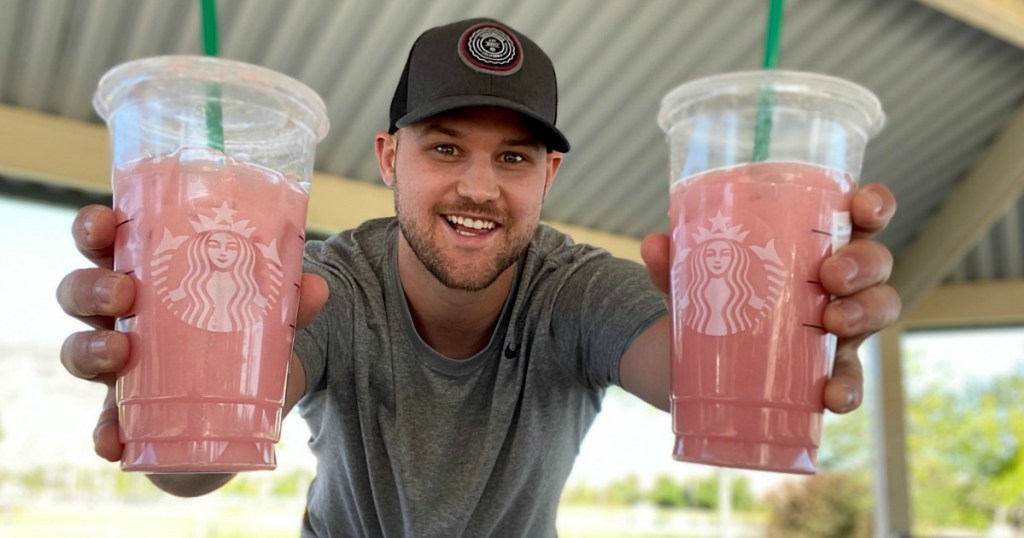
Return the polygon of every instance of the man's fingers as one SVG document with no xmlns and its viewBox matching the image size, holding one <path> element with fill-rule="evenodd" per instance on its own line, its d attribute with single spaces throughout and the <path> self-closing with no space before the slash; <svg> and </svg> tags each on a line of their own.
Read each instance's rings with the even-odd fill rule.
<svg viewBox="0 0 1024 538">
<path fill-rule="evenodd" d="M 851 203 L 851 216 L 854 227 L 853 238 L 858 239 L 868 238 L 877 233 L 886 227 L 896 212 L 897 204 L 895 197 L 885 185 L 876 183 L 867 185 L 855 194 Z"/>
<path fill-rule="evenodd" d="M 301 329 L 313 321 L 329 297 L 329 289 L 325 280 L 319 275 L 308 273 L 303 273 L 300 288 L 300 293 L 299 308 L 297 316 L 297 328 Z"/>
<path fill-rule="evenodd" d="M 891 324 L 898 318 L 901 308 L 901 300 L 893 288 L 885 284 L 891 274 L 893 263 L 892 255 L 884 245 L 868 239 L 888 225 L 896 210 L 896 200 L 888 188 L 880 183 L 866 186 L 856 193 L 851 204 L 851 216 L 854 227 L 852 242 L 838 251 L 821 265 L 819 277 L 826 290 L 838 297 L 825 308 L 823 323 L 826 329 L 839 337 L 832 376 L 825 388 L 824 401 L 826 408 L 836 413 L 847 413 L 858 408 L 863 400 L 863 369 L 857 354 L 858 346 L 872 334 Z"/>
<path fill-rule="evenodd" d="M 97 455 L 112 462 L 120 461 L 123 451 L 123 446 L 119 438 L 118 413 L 116 402 L 114 385 L 110 384 L 96 427 L 93 433 L 94 449 Z"/>
<path fill-rule="evenodd" d="M 830 332 L 842 338 L 866 337 L 894 323 L 899 317 L 902 306 L 901 299 L 895 289 L 887 285 L 878 285 L 866 289 L 852 295 L 834 300 L 826 307 L 823 317 L 824 326 Z"/>
<path fill-rule="evenodd" d="M 669 294 L 671 238 L 665 234 L 651 234 L 645 237 L 641 245 L 641 256 L 645 263 L 652 283 L 665 294 Z"/>
<path fill-rule="evenodd" d="M 64 312 L 88 322 L 100 322 L 94 317 L 116 317 L 128 314 L 134 300 L 134 284 L 130 277 L 104 269 L 95 268 L 76 270 L 66 276 L 58 286 L 57 299 Z"/>
<path fill-rule="evenodd" d="M 128 359 L 129 351 L 129 341 L 126 334 L 108 330 L 97 331 L 85 331 L 72 334 L 65 341 L 60 352 L 60 359 L 62 364 L 68 372 L 77 377 L 108 383 L 112 383 L 118 371 L 122 369 Z"/>
<path fill-rule="evenodd" d="M 823 262 L 819 271 L 819 276 L 823 285 L 828 292 L 838 296 L 850 295 L 866 288 L 886 282 L 891 275 L 893 264 L 892 254 L 885 246 L 878 242 L 867 240 L 856 240 L 841 249 L 835 254 Z"/>
<path fill-rule="evenodd" d="M 90 205 L 81 209 L 75 219 L 72 226 L 72 234 L 77 248 L 88 259 L 100 267 L 111 269 L 113 261 L 113 247 L 117 224 L 114 212 L 109 208 L 98 205 Z"/>
<path fill-rule="evenodd" d="M 832 377 L 827 384 L 825 392 L 825 406 L 835 413 L 847 413 L 859 407 L 863 398 L 863 368 L 857 354 L 858 347 L 872 334 L 893 323 L 899 315 L 902 301 L 896 291 L 888 285 L 877 285 L 830 303 L 824 313 L 825 328 L 839 337 Z"/>
<path fill-rule="evenodd" d="M 827 383 L 824 396 L 825 407 L 837 414 L 847 413 L 856 409 L 860 406 L 863 398 L 863 369 L 856 352 L 857 344 L 849 345 L 845 343 L 841 343 L 836 355 L 832 378 Z"/>
</svg>

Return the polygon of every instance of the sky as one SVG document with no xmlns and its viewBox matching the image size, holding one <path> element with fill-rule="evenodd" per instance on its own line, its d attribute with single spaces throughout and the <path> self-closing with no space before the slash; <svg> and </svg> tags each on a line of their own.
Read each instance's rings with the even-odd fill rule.
<svg viewBox="0 0 1024 538">
<path fill-rule="evenodd" d="M 980 381 L 996 376 L 1008 374 L 1024 368 L 1024 328 L 1007 327 L 981 330 L 934 331 L 911 332 L 905 335 L 903 341 L 903 352 L 906 357 L 917 356 L 923 364 L 919 369 L 903 374 L 912 376 L 913 381 L 923 383 L 937 380 L 962 385 L 972 381 Z"/>
<path fill-rule="evenodd" d="M 0 196 L 0 280 L 0 294 L 5 308 L 0 309 L 0 350 L 9 350 L 0 354 L 0 419 L 5 438 L 0 443 L 0 468 L 44 462 L 64 462 L 77 465 L 104 465 L 92 452 L 91 433 L 105 388 L 70 376 L 59 364 L 59 348 L 64 338 L 72 332 L 86 329 L 85 325 L 63 314 L 56 302 L 54 292 L 61 278 L 71 269 L 88 266 L 75 249 L 69 233 L 74 210 Z M 646 482 L 661 473 L 680 478 L 710 475 L 714 468 L 676 462 L 671 457 L 673 439 L 669 417 L 618 390 L 607 398 L 605 406 L 582 447 L 569 483 L 600 485 L 633 473 Z M 907 382 L 926 381 L 931 375 L 959 382 L 999 375 L 1024 366 L 1024 329 L 989 331 L 958 331 L 950 333 L 914 333 L 905 338 L 905 353 L 926 357 L 925 367 Z M 278 454 L 280 465 L 312 468 L 315 462 L 304 445 L 309 432 L 300 418 L 286 419 Z M 788 476 L 742 470 L 735 473 L 748 478 L 757 490 L 764 491 Z"/>
</svg>

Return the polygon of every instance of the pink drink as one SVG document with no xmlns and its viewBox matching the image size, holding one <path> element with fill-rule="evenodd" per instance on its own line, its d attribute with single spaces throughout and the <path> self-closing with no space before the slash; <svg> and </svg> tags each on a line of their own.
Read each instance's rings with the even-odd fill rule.
<svg viewBox="0 0 1024 538">
<path fill-rule="evenodd" d="M 850 234 L 849 205 L 856 182 L 842 171 L 796 162 L 765 162 L 711 170 L 676 182 L 672 187 L 670 215 L 673 232 L 671 283 L 673 299 L 673 425 L 677 438 L 675 459 L 724 466 L 798 473 L 815 473 L 816 449 L 820 443 L 824 387 L 831 371 L 836 339 L 822 328 L 822 314 L 830 298 L 819 282 L 819 266 L 832 251 L 847 242 Z"/>
<path fill-rule="evenodd" d="M 114 171 L 115 208 L 119 224 L 116 243 L 115 270 L 131 274 L 137 286 L 132 315 L 118 320 L 118 329 L 129 334 L 132 356 L 117 385 L 124 470 L 155 472 L 227 472 L 275 468 L 274 444 L 278 439 L 295 321 L 308 194 L 296 183 L 269 169 L 241 163 L 207 149 L 186 149 L 166 157 L 144 159 Z"/>
</svg>

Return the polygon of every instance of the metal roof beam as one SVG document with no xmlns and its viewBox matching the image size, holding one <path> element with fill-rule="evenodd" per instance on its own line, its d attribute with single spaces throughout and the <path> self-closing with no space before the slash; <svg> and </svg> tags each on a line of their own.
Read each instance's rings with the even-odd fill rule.
<svg viewBox="0 0 1024 538">
<path fill-rule="evenodd" d="M 945 203 L 920 230 L 917 237 L 897 260 L 890 282 L 902 296 L 905 312 L 909 312 L 935 288 L 977 242 L 1024 192 L 1024 154 L 1020 148 L 1024 147 L 1024 108 L 1020 108 L 982 156 L 959 182 L 947 198 Z"/>
</svg>

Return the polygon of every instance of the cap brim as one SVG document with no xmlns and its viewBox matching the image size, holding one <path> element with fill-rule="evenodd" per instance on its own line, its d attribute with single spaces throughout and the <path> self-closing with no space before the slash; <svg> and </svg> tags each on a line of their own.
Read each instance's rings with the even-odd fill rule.
<svg viewBox="0 0 1024 538">
<path fill-rule="evenodd" d="M 542 140 L 549 149 L 565 153 L 569 151 L 570 147 L 568 140 L 556 127 L 529 109 L 518 103 L 495 96 L 477 95 L 470 96 L 453 96 L 440 98 L 411 111 L 395 122 L 396 127 L 405 127 L 442 113 L 462 108 L 475 107 L 497 107 L 520 113 L 529 118 L 538 130 Z"/>
</svg>

